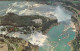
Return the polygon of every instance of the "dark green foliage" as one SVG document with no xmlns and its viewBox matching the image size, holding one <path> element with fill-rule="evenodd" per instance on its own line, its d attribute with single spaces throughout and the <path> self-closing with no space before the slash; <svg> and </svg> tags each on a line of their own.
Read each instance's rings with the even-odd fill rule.
<svg viewBox="0 0 80 51">
<path fill-rule="evenodd" d="M 49 20 L 49 21 L 44 23 L 42 29 L 43 33 L 47 28 L 48 30 L 51 25 L 56 23 L 58 21 L 56 20 Z"/>
<path fill-rule="evenodd" d="M 3 28 L 2 27 L 1 31 L 5 31 L 7 29 Z"/>
<path fill-rule="evenodd" d="M 47 17 L 37 15 L 23 16 L 19 16 L 13 13 L 9 13 L 6 15 L 1 17 L 1 24 L 0 25 L 2 25 L 7 26 L 5 25 L 14 26 L 12 27 L 7 27 L 9 33 L 10 32 L 19 31 L 26 33 L 24 34 L 28 33 L 29 34 L 31 32 L 30 27 L 32 27 L 32 26 L 36 28 L 36 31 L 38 28 L 38 31 L 40 26 L 41 27 L 43 28 L 39 30 L 42 30 L 43 32 L 49 28 L 52 24 L 57 23 L 57 19 L 51 19 Z M 35 19 L 41 19 L 42 20 L 42 24 L 33 22 L 34 21 L 31 21 Z M 23 30 L 19 30 L 17 27 L 25 27 L 23 29 Z M 27 31 L 25 32 L 26 31 L 22 31 L 25 30 Z M 29 26 L 29 27 L 28 28 L 28 26 Z"/>
</svg>

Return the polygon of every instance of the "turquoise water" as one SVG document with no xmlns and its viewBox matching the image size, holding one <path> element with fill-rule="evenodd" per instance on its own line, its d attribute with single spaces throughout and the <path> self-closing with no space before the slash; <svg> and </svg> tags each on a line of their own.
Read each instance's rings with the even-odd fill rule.
<svg viewBox="0 0 80 51">
<path fill-rule="evenodd" d="M 66 44 L 75 37 L 75 32 L 72 31 L 72 28 L 68 29 L 68 31 L 65 32 L 63 32 L 64 29 L 64 26 L 65 24 L 61 23 L 60 25 L 57 26 L 55 26 L 49 30 L 48 34 L 47 34 L 48 38 L 45 44 L 47 45 L 44 46 L 39 48 L 39 51 L 52 51 L 50 50 L 51 48 L 54 47 L 53 51 L 70 51 L 70 47 Z M 14 1 L 7 1 L 5 2 L 5 1 L 0 2 L 0 10 L 4 10 L 4 9 L 7 9 L 9 6 L 8 4 L 10 4 L 13 3 Z M 63 15 L 66 16 L 65 14 L 62 13 Z M 67 38 L 63 39 L 64 37 L 67 37 Z M 63 35 L 61 36 L 60 35 L 63 33 Z M 51 46 L 48 45 L 48 42 Z M 60 9 L 58 11 L 61 12 Z M 1 12 L 0 15 L 3 15 L 1 14 L 2 12 Z M 59 15 L 60 16 L 61 14 Z M 41 8 L 40 8 L 41 9 Z M 51 10 L 52 11 L 52 10 Z M 3 12 L 4 13 L 4 12 Z M 62 17 L 62 16 L 61 16 Z M 69 17 L 69 16 L 68 16 Z M 61 18 L 62 19 L 62 18 Z M 64 18 L 65 19 L 65 18 Z M 67 36 L 68 36 L 68 37 Z M 48 49 L 49 49 L 49 50 Z"/>
<path fill-rule="evenodd" d="M 63 32 L 64 28 L 65 23 L 64 25 L 64 23 L 59 24 L 61 25 L 55 26 L 49 30 L 48 35 L 48 40 L 50 45 L 54 47 L 53 51 L 70 51 L 70 48 L 67 43 L 72 40 L 73 40 L 75 36 L 75 32 L 72 31 L 72 28 L 70 28 L 65 32 Z M 50 51 L 52 50 L 48 50 L 48 45 L 46 46 L 41 47 L 40 46 L 39 51 Z M 59 35 L 64 34 L 61 36 Z M 50 47 L 49 45 L 50 49 L 52 48 Z M 67 28 L 67 27 L 66 26 L 66 28 Z M 67 38 L 64 38 L 65 37 Z M 59 41 L 59 39 L 60 39 L 60 40 Z M 52 42 L 52 43 L 51 44 L 51 42 Z"/>
</svg>

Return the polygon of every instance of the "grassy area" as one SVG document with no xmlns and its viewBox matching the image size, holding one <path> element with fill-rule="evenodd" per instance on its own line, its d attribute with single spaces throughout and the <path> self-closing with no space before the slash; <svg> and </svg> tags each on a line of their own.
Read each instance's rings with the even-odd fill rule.
<svg viewBox="0 0 80 51">
<path fill-rule="evenodd" d="M 8 51 L 14 51 L 14 50 L 8 43 Z"/>
<path fill-rule="evenodd" d="M 73 5 L 75 3 L 77 3 L 75 4 L 80 3 L 80 1 L 72 1 Z"/>
<path fill-rule="evenodd" d="M 13 50 L 8 50 L 11 51 L 15 51 Z"/>
<path fill-rule="evenodd" d="M 23 47 L 21 46 L 19 47 L 18 47 L 17 51 L 22 51 L 23 49 Z"/>
<path fill-rule="evenodd" d="M 80 15 L 78 15 L 79 21 L 80 19 Z"/>
</svg>

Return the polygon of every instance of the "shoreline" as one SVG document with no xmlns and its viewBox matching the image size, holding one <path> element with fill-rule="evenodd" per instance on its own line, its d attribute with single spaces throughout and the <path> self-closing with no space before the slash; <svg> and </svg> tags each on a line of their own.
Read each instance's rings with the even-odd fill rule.
<svg viewBox="0 0 80 51">
<path fill-rule="evenodd" d="M 76 36 L 78 35 L 79 27 L 78 28 L 79 22 L 75 23 L 77 21 L 75 19 L 77 18 L 74 16 L 72 16 L 71 19 L 75 26 L 75 28 L 76 30 L 74 39 L 68 42 L 69 47 L 70 45 L 71 50 L 69 51 L 73 51 L 74 49 L 72 45 L 72 41 L 74 41 Z"/>
<path fill-rule="evenodd" d="M 52 27 L 56 26 L 60 23 L 57 22 L 57 23 L 52 24 L 50 27 L 43 32 L 43 35 L 46 35 Z"/>
<path fill-rule="evenodd" d="M 71 48 L 70 51 L 73 51 L 73 46 L 71 44 L 74 39 L 69 42 L 68 43 L 69 47 Z"/>
<path fill-rule="evenodd" d="M 73 6 L 69 7 L 65 5 L 65 8 L 73 13 L 73 15 L 71 17 L 71 21 L 74 23 L 75 27 L 76 30 L 74 39 L 68 42 L 69 47 L 71 48 L 70 51 L 73 51 L 74 49 L 73 45 L 72 44 L 74 40 L 75 40 L 77 35 L 78 35 L 79 31 L 78 33 L 79 29 L 79 20 L 77 19 L 78 15 L 77 17 L 78 14 L 74 11 L 69 8 L 74 8 L 72 7 Z"/>
</svg>

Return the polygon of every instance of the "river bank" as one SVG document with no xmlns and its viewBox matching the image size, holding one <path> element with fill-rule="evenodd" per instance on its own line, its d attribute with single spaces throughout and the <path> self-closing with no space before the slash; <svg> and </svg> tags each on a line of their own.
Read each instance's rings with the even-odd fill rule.
<svg viewBox="0 0 80 51">
<path fill-rule="evenodd" d="M 72 15 L 71 19 L 75 26 L 76 31 L 75 34 L 76 35 L 73 40 L 72 40 L 67 44 L 71 47 L 71 51 L 75 51 L 74 50 L 78 51 L 80 49 L 77 50 L 78 47 L 79 49 L 77 42 L 79 41 L 76 41 L 80 39 L 78 39 L 79 35 L 79 29 L 80 31 L 79 26 L 79 20 L 75 13 L 73 14 L 75 15 Z"/>
<path fill-rule="evenodd" d="M 60 23 L 55 23 L 53 24 L 47 29 L 43 32 L 44 35 L 48 33 L 51 28 L 58 25 Z"/>
<path fill-rule="evenodd" d="M 73 42 L 76 38 L 75 36 L 74 39 L 69 42 L 68 41 L 68 45 L 72 48 L 71 49 L 70 51 L 74 51 L 74 47 Z M 76 31 L 75 35 L 77 36 L 78 34 L 78 25 L 77 27 L 75 23 L 75 25 L 76 29 L 75 27 Z M 74 19 L 75 21 L 75 18 L 71 17 L 72 21 Z M 71 22 L 76 23 L 74 21 Z"/>
<path fill-rule="evenodd" d="M 80 11 L 75 8 L 71 5 L 68 5 L 64 4 L 64 7 L 73 13 L 71 19 L 71 21 L 74 23 L 75 27 L 75 31 L 76 29 L 75 34 L 75 35 L 74 39 L 69 42 L 68 41 L 68 45 L 71 47 L 71 51 L 80 51 L 79 48 L 79 33 L 80 29 L 79 24 L 80 20 L 79 22 L 80 18 L 79 20 L 79 13 Z"/>
<path fill-rule="evenodd" d="M 50 29 L 55 26 L 59 23 L 56 23 L 56 21 L 47 22 L 47 19 L 43 18 L 44 23 L 43 23 L 44 25 L 42 25 L 40 28 L 42 27 L 43 28 L 43 33 L 42 34 L 47 34 Z M 32 23 L 26 20 L 25 18 L 25 21 L 23 21 L 24 19 L 22 20 L 22 19 L 17 18 L 18 16 L 17 15 L 14 16 L 14 17 L 11 18 L 14 18 L 14 20 L 10 18 L 11 20 L 8 20 L 9 22 L 8 23 L 10 23 L 10 24 L 15 26 L 15 25 L 20 25 L 23 26 L 23 22 L 24 22 L 24 25 L 26 24 L 27 25 L 26 23 L 28 22 L 28 23 L 31 23 L 31 24 L 28 25 L 32 25 Z M 53 39 L 59 40 L 60 42 L 62 42 L 62 43 L 60 43 L 61 45 L 59 45 L 57 49 L 59 48 L 61 50 L 62 48 L 59 47 L 62 46 L 63 43 L 65 44 L 65 41 L 68 41 L 69 42 L 69 40 L 72 40 L 72 39 L 68 39 L 68 40 L 61 39 L 64 40 L 64 42 L 60 41 L 60 39 L 58 39 L 58 37 L 55 37 L 55 36 L 60 35 L 59 33 L 60 33 L 60 32 L 57 32 L 57 34 L 55 34 L 52 29 L 52 32 L 49 35 L 52 34 L 54 36 L 52 37 L 52 41 L 55 41 Z M 14 27 L 10 28 L 11 31 L 13 30 L 14 31 L 15 30 L 15 31 L 18 31 L 17 27 L 15 27 L 15 29 L 14 29 Z M 61 32 L 64 30 L 62 28 L 63 28 L 63 25 L 59 26 L 58 28 L 60 28 L 60 30 L 59 31 L 61 30 Z M 34 25 L 34 27 L 36 27 L 37 28 L 36 30 L 41 30 L 41 29 L 38 29 L 38 26 L 41 26 L 37 24 L 36 26 Z M 14 18 L 15 16 L 16 18 L 19 19 L 15 22 L 14 20 L 17 20 Z M 3 20 L 3 21 L 6 24 L 7 21 L 6 21 L 6 19 Z M 39 37 L 36 38 L 34 38 L 39 40 Z M 40 10 L 45 10 L 46 11 L 45 8 Z M 36 15 L 36 16 L 33 17 L 39 17 L 39 16 Z M 19 22 L 21 19 L 23 22 Z M 26 28 L 23 29 L 30 28 L 25 26 Z M 17 33 L 14 33 L 18 35 L 19 33 L 18 34 Z M 61 37 L 61 38 L 65 38 L 65 37 Z M 52 8 L 50 7 L 51 9 L 53 9 L 53 7 Z M 67 17 L 69 16 L 66 15 Z M 59 11 L 60 12 L 61 9 Z M 52 15 L 51 13 L 50 15 Z M 22 17 L 24 17 L 23 15 Z M 27 16 L 28 18 L 29 16 Z M 63 17 L 61 16 L 61 18 Z M 36 18 L 37 20 L 38 18 Z M 12 22 L 11 20 L 13 20 Z M 45 22 L 44 20 L 46 20 Z M 31 28 L 32 26 L 30 26 Z M 54 30 L 56 32 L 55 29 Z M 54 35 L 52 33 L 54 33 Z M 52 16 L 52 17 L 54 17 Z M 54 23 L 55 22 L 55 24 Z M 19 23 L 21 23 L 19 24 Z M 33 23 L 33 24 L 35 24 Z M 25 30 L 24 31 L 25 32 Z M 33 42 L 35 42 L 33 41 Z M 39 42 L 37 41 L 37 42 Z M 36 44 L 34 43 L 34 44 Z M 34 46 L 36 46 L 34 45 Z M 63 46 L 65 46 L 63 45 Z M 67 45 L 67 46 L 69 46 Z M 69 47 L 68 48 L 69 49 Z M 21 5 L 20 5 L 21 6 Z M 43 7 L 42 8 L 43 8 Z M 48 7 L 47 7 L 48 8 Z M 31 8 L 32 9 L 32 8 Z M 49 9 L 50 10 L 50 9 Z M 29 11 L 30 12 L 30 11 Z M 48 11 L 47 11 L 48 12 Z M 64 12 L 63 12 L 64 13 Z M 60 14 L 61 15 L 61 14 Z M 64 14 L 63 14 L 64 15 Z M 20 16 L 19 16 L 20 17 Z M 41 17 L 41 16 L 40 17 Z M 28 19 L 29 20 L 29 19 Z M 19 20 L 19 21 L 18 20 Z M 17 23 L 16 22 L 17 22 Z M 11 23 L 12 23 L 12 24 Z M 57 27 L 56 27 L 57 28 Z M 57 29 L 58 30 L 58 29 Z M 61 29 L 62 29 L 62 30 Z M 22 30 L 21 30 L 22 31 Z M 22 34 L 23 35 L 23 34 Z M 51 36 L 50 36 L 51 37 Z M 74 37 L 74 36 L 73 36 Z M 55 37 L 55 38 L 54 38 Z M 67 43 L 66 43 L 67 44 Z M 69 51 L 69 50 L 68 51 Z"/>
</svg>

